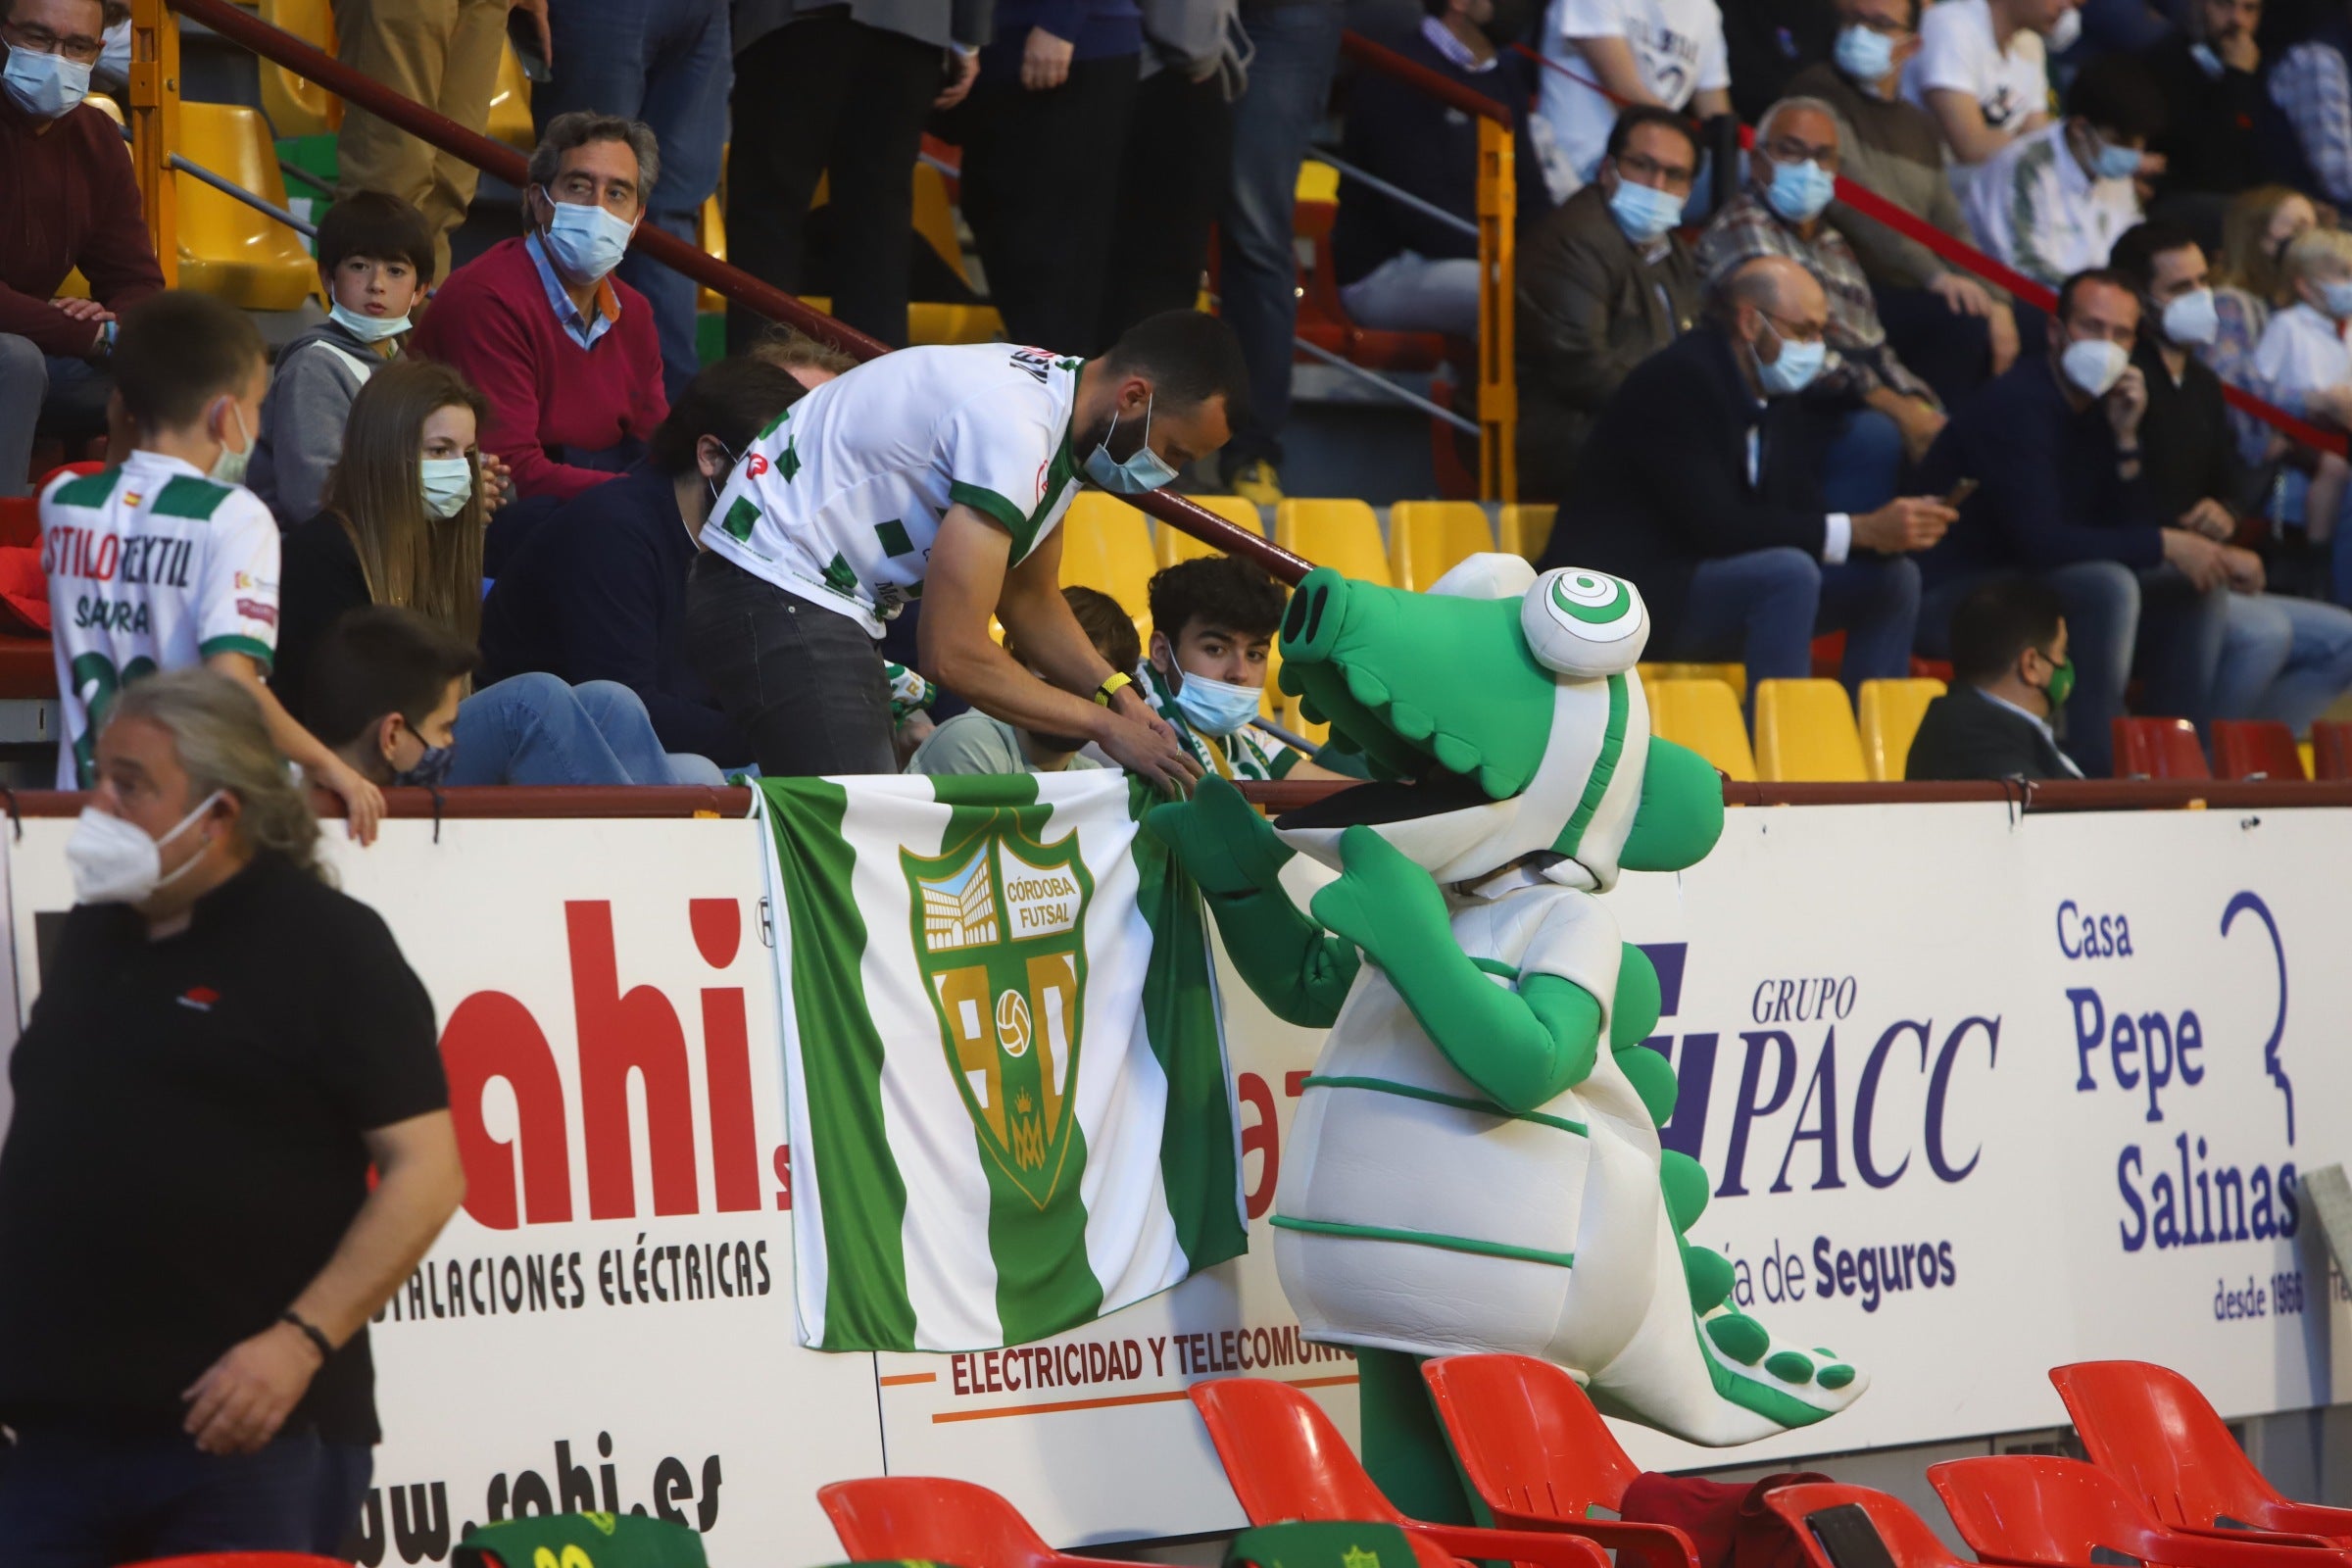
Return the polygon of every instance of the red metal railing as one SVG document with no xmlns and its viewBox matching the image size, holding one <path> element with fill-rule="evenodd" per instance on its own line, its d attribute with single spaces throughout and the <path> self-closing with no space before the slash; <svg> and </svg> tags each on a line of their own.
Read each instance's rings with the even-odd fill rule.
<svg viewBox="0 0 2352 1568">
<path fill-rule="evenodd" d="M 301 40 L 222 0 L 168 0 L 170 7 L 264 58 L 320 85 L 430 144 L 516 186 L 526 182 L 526 161 L 512 149 L 470 130 L 376 82 Z M 690 278 L 769 318 L 794 327 L 861 361 L 889 352 L 886 345 L 815 310 L 796 298 L 650 224 L 642 224 L 632 244 L 640 250 Z M 1285 581 L 1297 582 L 1313 564 L 1265 539 L 1240 528 L 1172 491 L 1126 498 L 1147 514 L 1224 552 L 1252 559 Z M 134 145 L 143 125 L 153 127 L 147 139 L 160 143 L 169 136 L 177 97 L 176 41 L 158 47 L 156 59 L 172 59 L 173 70 L 132 71 Z M 157 100 L 141 105 L 142 87 Z M 155 159 L 170 150 L 158 145 Z"/>
</svg>

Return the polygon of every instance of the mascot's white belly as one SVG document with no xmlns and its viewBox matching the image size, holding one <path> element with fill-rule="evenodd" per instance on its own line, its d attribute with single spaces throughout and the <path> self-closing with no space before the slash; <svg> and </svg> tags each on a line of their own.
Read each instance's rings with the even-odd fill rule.
<svg viewBox="0 0 2352 1568">
<path fill-rule="evenodd" d="M 1541 1356 L 1586 1376 L 1609 1364 L 1635 1336 L 1661 1287 L 1688 1321 L 1679 1251 L 1658 1189 L 1658 1143 L 1646 1111 L 1604 1045 L 1588 1079 L 1533 1111 L 1513 1114 L 1495 1105 L 1443 1055 L 1383 970 L 1366 963 L 1334 1024 L 1298 1105 L 1277 1197 L 1275 1253 L 1284 1289 L 1311 1337 L 1423 1354 L 1510 1350 Z M 1613 995 L 1621 946 L 1614 920 L 1592 895 L 1542 884 L 1454 906 L 1451 928 L 1463 951 L 1502 986 L 1524 971 L 1562 974 L 1600 998 Z"/>
</svg>

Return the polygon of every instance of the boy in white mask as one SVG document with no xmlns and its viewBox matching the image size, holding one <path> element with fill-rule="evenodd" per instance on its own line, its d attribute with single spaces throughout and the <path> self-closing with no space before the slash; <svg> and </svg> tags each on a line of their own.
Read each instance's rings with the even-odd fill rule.
<svg viewBox="0 0 2352 1568">
<path fill-rule="evenodd" d="M 247 483 L 288 529 L 318 514 L 328 472 L 341 454 L 352 400 L 374 370 L 401 354 L 411 323 L 411 312 L 432 280 L 432 236 L 423 213 L 405 200 L 375 192 L 361 192 L 336 203 L 318 222 L 318 269 L 329 299 L 329 319 L 293 340 L 276 359 Z"/>
<path fill-rule="evenodd" d="M 134 445 L 124 464 L 90 475 L 64 473 L 44 489 L 39 506 L 62 708 L 59 788 L 87 788 L 95 781 L 95 738 L 118 693 L 151 673 L 202 664 L 247 686 L 260 704 L 272 745 L 348 805 L 353 836 L 369 841 L 383 807 L 381 795 L 292 717 L 263 682 L 276 656 L 280 553 L 278 531 L 264 506 L 240 483 L 251 455 L 265 376 L 265 346 L 245 315 L 212 296 L 168 290 L 127 313 L 115 353 L 116 399 Z"/>
<path fill-rule="evenodd" d="M 1229 779 L 1335 778 L 1344 776 L 1307 760 L 1305 754 L 1252 727 L 1271 666 L 1272 642 L 1287 602 L 1287 591 L 1258 565 L 1235 557 L 1209 556 L 1183 562 L 1157 572 L 1147 586 L 1152 628 L 1145 659 L 1136 667 L 1137 684 L 1204 770 Z"/>
<path fill-rule="evenodd" d="M 2292 241 L 2286 249 L 2282 267 L 2294 302 L 2273 315 L 2254 357 L 2255 391 L 2292 414 L 2339 428 L 2352 424 L 2352 350 L 2344 342 L 2344 322 L 2352 317 L 2352 233 L 2315 228 Z M 2337 527 L 2351 471 L 2342 458 L 2289 447 L 2290 464 L 2274 503 L 2277 521 L 2303 528 L 2307 545 L 2317 546 L 2330 541 Z"/>
</svg>

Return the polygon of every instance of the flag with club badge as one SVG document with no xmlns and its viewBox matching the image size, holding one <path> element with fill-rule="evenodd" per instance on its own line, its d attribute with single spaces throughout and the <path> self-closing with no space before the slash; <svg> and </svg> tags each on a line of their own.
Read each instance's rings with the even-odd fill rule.
<svg viewBox="0 0 2352 1568">
<path fill-rule="evenodd" d="M 804 1344 L 827 1350 L 967 1350 L 1025 1343 L 1092 1321 L 1247 1250 L 1237 1127 L 1200 895 L 1139 817 L 1157 798 L 1117 770 L 1047 775 L 872 776 L 760 781 L 774 853 L 769 871 L 786 1051 L 799 1333 Z"/>
</svg>

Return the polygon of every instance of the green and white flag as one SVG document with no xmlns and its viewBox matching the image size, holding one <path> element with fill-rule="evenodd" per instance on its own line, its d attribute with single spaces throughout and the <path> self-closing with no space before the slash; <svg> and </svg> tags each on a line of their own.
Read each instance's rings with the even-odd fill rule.
<svg viewBox="0 0 2352 1568">
<path fill-rule="evenodd" d="M 1199 893 L 1137 820 L 1152 797 L 1116 771 L 1040 776 L 794 778 L 760 783 L 776 853 L 769 871 L 787 1052 L 798 1321 L 803 1344 L 829 1350 L 962 1350 L 1028 1343 L 1147 1298 L 1248 1249 L 1235 1114 Z"/>
</svg>

